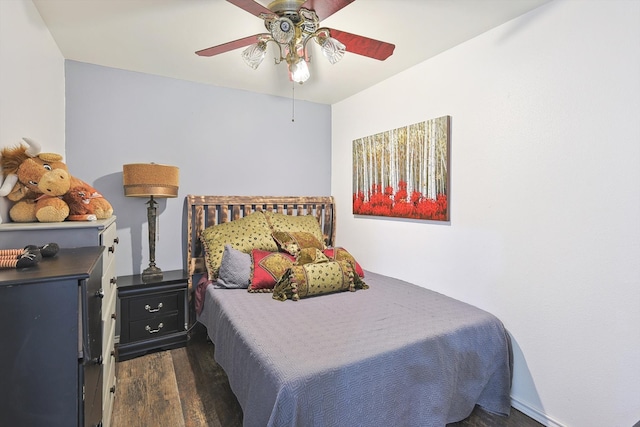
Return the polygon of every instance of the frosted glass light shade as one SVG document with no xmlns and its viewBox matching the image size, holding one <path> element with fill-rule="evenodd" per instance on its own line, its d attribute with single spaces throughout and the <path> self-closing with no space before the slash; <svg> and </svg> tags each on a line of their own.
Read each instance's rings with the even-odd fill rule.
<svg viewBox="0 0 640 427">
<path fill-rule="evenodd" d="M 242 52 L 242 56 L 246 64 L 252 68 L 256 70 L 264 59 L 266 54 L 266 43 L 260 42 L 261 43 L 252 44 Z"/>
<path fill-rule="evenodd" d="M 308 80 L 310 76 L 310 72 L 309 71 L 308 66 L 304 58 L 300 58 L 294 63 L 289 66 L 290 76 L 292 81 L 299 83 L 302 83 Z"/>
<path fill-rule="evenodd" d="M 334 64 L 340 61 L 344 55 L 346 49 L 345 45 L 336 39 L 331 37 L 326 37 L 321 44 L 322 52 L 324 56 L 328 59 L 331 64 Z"/>
</svg>

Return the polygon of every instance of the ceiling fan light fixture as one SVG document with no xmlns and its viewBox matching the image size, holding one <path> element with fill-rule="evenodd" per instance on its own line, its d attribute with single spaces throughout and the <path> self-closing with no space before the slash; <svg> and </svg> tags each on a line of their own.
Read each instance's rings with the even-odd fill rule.
<svg viewBox="0 0 640 427">
<path fill-rule="evenodd" d="M 335 64 L 341 60 L 346 50 L 346 46 L 338 40 L 331 37 L 327 37 L 319 41 L 323 55 L 326 57 L 331 64 Z"/>
<path fill-rule="evenodd" d="M 306 61 L 301 56 L 296 61 L 289 64 L 289 69 L 290 79 L 295 82 L 299 83 L 303 83 L 309 79 L 310 75 L 309 69 Z"/>
<path fill-rule="evenodd" d="M 242 53 L 242 57 L 246 64 L 252 68 L 257 69 L 264 59 L 266 55 L 266 42 L 258 42 L 247 47 Z"/>
<path fill-rule="evenodd" d="M 286 62 L 290 80 L 299 83 L 305 82 L 311 77 L 308 63 L 312 59 L 306 45 L 313 39 L 318 44 L 323 54 L 331 64 L 335 64 L 342 59 L 348 47 L 350 52 L 383 61 L 393 54 L 395 45 L 366 37 L 326 27 L 320 27 L 320 21 L 332 15 L 355 0 L 270 0 L 268 6 L 262 5 L 268 0 L 226 0 L 264 21 L 264 25 L 268 32 L 246 37 L 194 52 L 200 56 L 213 56 L 243 47 L 247 47 L 242 53 L 243 60 L 253 69 L 257 69 L 266 56 L 266 44 L 273 41 L 277 46 L 275 64 Z M 333 39 L 332 34 L 338 37 Z"/>
</svg>

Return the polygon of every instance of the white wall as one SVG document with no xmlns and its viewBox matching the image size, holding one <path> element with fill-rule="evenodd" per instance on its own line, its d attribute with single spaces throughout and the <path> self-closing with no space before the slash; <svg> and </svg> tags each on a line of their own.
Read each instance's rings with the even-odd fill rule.
<svg viewBox="0 0 640 427">
<path fill-rule="evenodd" d="M 39 141 L 44 152 L 56 152 L 64 155 L 65 150 L 64 59 L 31 0 L 17 0 L 11 1 L 1 0 L 0 5 L 0 148 L 18 145 L 23 137 L 29 137 Z M 8 202 L 3 196 L 0 200 L 0 220 L 8 221 Z"/>
<path fill-rule="evenodd" d="M 165 271 L 183 268 L 186 259 L 184 198 L 187 194 L 234 195 L 329 195 L 331 162 L 331 106 L 303 101 L 295 101 L 295 122 L 291 121 L 291 99 L 277 97 L 71 61 L 66 62 L 67 165 L 72 173 L 97 188 L 113 204 L 120 242 L 116 257 L 118 275 L 138 274 L 149 265 L 148 236 L 145 199 L 124 197 L 122 183 L 122 164 L 156 162 L 180 167 L 180 186 L 178 199 L 159 199 L 159 240 L 156 245 L 156 265 Z"/>
<path fill-rule="evenodd" d="M 633 0 L 596 1 L 556 0 L 360 93 L 332 107 L 332 192 L 338 203 L 338 243 L 352 251 L 365 268 L 405 279 L 473 304 L 498 315 L 512 335 L 515 354 L 514 405 L 549 425 L 629 427 L 640 419 L 640 145 L 640 2 Z M 452 115 L 451 223 L 443 224 L 352 216 L 351 210 L 352 140 L 443 115 Z"/>
</svg>

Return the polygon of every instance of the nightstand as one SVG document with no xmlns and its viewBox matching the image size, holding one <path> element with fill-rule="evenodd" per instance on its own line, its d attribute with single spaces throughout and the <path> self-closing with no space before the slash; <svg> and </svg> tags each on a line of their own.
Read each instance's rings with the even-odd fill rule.
<svg viewBox="0 0 640 427">
<path fill-rule="evenodd" d="M 188 338 L 187 279 L 187 272 L 180 270 L 163 272 L 163 279 L 149 283 L 144 283 L 140 275 L 122 276 L 117 278 L 121 320 L 120 327 L 120 339 L 117 348 L 118 362 L 143 355 L 152 351 L 172 349 L 185 346 Z"/>
</svg>

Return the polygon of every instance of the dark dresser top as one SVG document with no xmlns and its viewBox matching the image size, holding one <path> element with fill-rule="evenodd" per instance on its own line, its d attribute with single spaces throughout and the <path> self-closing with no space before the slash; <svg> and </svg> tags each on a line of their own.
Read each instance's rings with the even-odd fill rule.
<svg viewBox="0 0 640 427">
<path fill-rule="evenodd" d="M 80 279 L 89 277 L 91 272 L 99 260 L 101 255 L 105 248 L 101 246 L 92 246 L 90 247 L 68 248 L 61 248 L 54 257 L 44 258 L 36 265 L 28 268 L 18 269 L 13 268 L 7 269 L 0 269 L 0 285 L 1 287 L 27 283 L 51 281 L 61 279 L 68 279 L 75 278 Z"/>
</svg>

